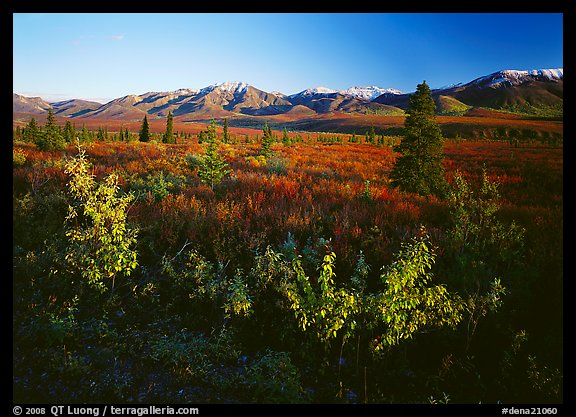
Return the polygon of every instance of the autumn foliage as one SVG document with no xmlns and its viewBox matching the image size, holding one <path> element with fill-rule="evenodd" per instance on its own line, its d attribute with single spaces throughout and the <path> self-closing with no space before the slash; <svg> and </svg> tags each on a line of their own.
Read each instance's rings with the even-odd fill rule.
<svg viewBox="0 0 576 417">
<path fill-rule="evenodd" d="M 211 148 L 211 155 L 227 171 L 215 181 L 204 179 L 206 143 L 198 143 L 198 134 L 180 135 L 175 124 L 175 143 L 120 141 L 83 143 L 81 154 L 86 164 L 78 164 L 79 150 L 71 144 L 63 150 L 40 150 L 33 143 L 14 143 L 13 188 L 15 359 L 14 366 L 14 400 L 124 402 L 433 402 L 446 397 L 455 402 L 561 402 L 561 351 L 563 147 L 547 143 L 457 139 L 444 142 L 444 176 L 452 192 L 447 198 L 421 196 L 391 187 L 390 173 L 398 156 L 393 147 L 402 137 L 382 136 L 382 140 L 351 142 L 352 135 L 266 131 L 271 150 L 262 155 L 262 130 L 232 130 L 228 139 Z M 479 217 L 490 222 L 476 229 Z M 75 175 L 81 167 L 85 177 Z"/>
</svg>

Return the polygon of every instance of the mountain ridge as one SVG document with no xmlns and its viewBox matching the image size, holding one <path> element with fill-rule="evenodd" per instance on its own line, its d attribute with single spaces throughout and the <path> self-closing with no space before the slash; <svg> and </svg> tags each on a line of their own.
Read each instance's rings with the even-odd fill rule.
<svg viewBox="0 0 576 417">
<path fill-rule="evenodd" d="M 431 90 L 433 98 L 438 102 L 440 96 L 449 97 L 471 107 L 486 107 L 494 109 L 502 109 L 526 106 L 537 107 L 541 106 L 548 107 L 563 106 L 563 67 L 555 69 L 523 70 L 503 70 L 479 77 L 466 83 L 460 83 L 438 89 Z M 411 93 L 398 95 L 383 94 L 372 101 L 406 109 Z"/>
<path fill-rule="evenodd" d="M 162 119 L 171 111 L 175 116 L 204 117 L 208 116 L 223 117 L 235 115 L 264 116 L 287 114 L 323 114 L 331 112 L 397 114 L 406 109 L 410 97 L 413 93 L 408 93 L 392 88 L 354 86 L 343 90 L 336 90 L 326 87 L 313 87 L 291 95 L 286 95 L 277 91 L 267 92 L 242 81 L 229 81 L 210 85 L 200 89 L 186 88 L 164 92 L 149 92 L 138 95 L 131 94 L 111 100 L 104 104 L 85 100 L 75 99 L 49 103 L 39 97 L 26 97 L 13 92 L 13 113 L 46 114 L 51 107 L 55 114 L 71 118 L 83 118 L 140 119 L 145 115 Z M 533 70 L 503 70 L 479 77 L 466 83 L 458 83 L 431 90 L 440 113 L 461 112 L 473 107 L 485 107 L 499 109 L 515 106 L 560 106 L 563 102 L 563 68 Z"/>
</svg>

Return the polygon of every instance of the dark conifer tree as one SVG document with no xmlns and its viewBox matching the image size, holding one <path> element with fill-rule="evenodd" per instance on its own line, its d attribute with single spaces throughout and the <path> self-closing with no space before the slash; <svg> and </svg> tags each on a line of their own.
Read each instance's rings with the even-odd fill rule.
<svg viewBox="0 0 576 417">
<path fill-rule="evenodd" d="M 433 100 L 429 86 L 424 82 L 418 85 L 416 91 L 410 98 L 407 111 L 407 115 L 404 126 L 404 136 L 400 143 L 394 149 L 399 155 L 390 176 L 392 185 L 405 191 L 412 192 L 425 196 L 432 194 L 443 197 L 447 188 L 442 162 L 443 156 L 443 138 L 439 127 L 435 119 L 436 106 Z"/>
<path fill-rule="evenodd" d="M 173 116 L 170 110 L 167 117 L 166 128 L 166 130 L 163 137 L 163 141 L 164 143 L 173 144 L 175 143 L 175 137 L 173 127 Z"/>
<path fill-rule="evenodd" d="M 75 140 L 76 135 L 76 131 L 74 127 L 71 122 L 68 119 L 65 124 L 63 134 L 64 138 L 67 143 L 73 143 Z"/>
<path fill-rule="evenodd" d="M 262 155 L 265 157 L 269 157 L 272 153 L 272 149 L 271 149 L 274 139 L 272 135 L 272 131 L 267 122 L 266 122 L 263 129 L 262 145 L 260 153 Z"/>
<path fill-rule="evenodd" d="M 83 142 L 89 142 L 90 140 L 90 135 L 84 123 L 80 134 L 80 141 Z"/>
<path fill-rule="evenodd" d="M 147 117 L 145 114 L 142 124 L 139 134 L 139 140 L 142 142 L 149 142 L 151 137 L 150 129 Z"/>
<path fill-rule="evenodd" d="M 46 124 L 42 133 L 38 138 L 37 142 L 36 142 L 40 150 L 47 151 L 51 151 L 64 149 L 66 147 L 66 143 L 62 134 L 60 127 L 56 124 L 54 116 L 51 107 L 48 111 L 48 114 Z"/>
<path fill-rule="evenodd" d="M 202 182 L 206 183 L 213 190 L 215 186 L 221 182 L 224 176 L 228 175 L 231 171 L 228 169 L 228 165 L 223 158 L 218 152 L 218 142 L 216 132 L 216 125 L 214 119 L 213 119 L 206 132 L 206 136 L 205 138 L 208 145 L 204 154 L 200 161 L 200 165 L 198 169 L 198 174 Z"/>
<path fill-rule="evenodd" d="M 228 120 L 229 119 L 225 118 L 223 124 L 223 142 L 225 143 L 229 143 L 230 138 L 228 128 Z"/>
<path fill-rule="evenodd" d="M 292 142 L 287 132 L 286 128 L 284 128 L 283 133 L 282 139 L 282 143 L 286 146 L 290 146 L 292 143 Z"/>
<path fill-rule="evenodd" d="M 32 117 L 30 121 L 25 128 L 23 133 L 23 137 L 24 141 L 29 142 L 35 143 L 37 142 L 40 135 L 40 129 L 37 124 L 36 120 Z"/>
</svg>

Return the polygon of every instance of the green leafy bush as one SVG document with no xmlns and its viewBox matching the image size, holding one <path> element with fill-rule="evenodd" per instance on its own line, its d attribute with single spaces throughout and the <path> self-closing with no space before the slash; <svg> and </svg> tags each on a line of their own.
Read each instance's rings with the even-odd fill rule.
<svg viewBox="0 0 576 417">
<path fill-rule="evenodd" d="M 111 174 L 101 183 L 96 182 L 94 176 L 90 174 L 90 165 L 83 149 L 79 146 L 77 155 L 68 161 L 65 172 L 71 176 L 68 186 L 73 202 L 66 217 L 68 245 L 65 258 L 73 272 L 81 275 L 89 285 L 103 292 L 107 290 L 107 280 L 111 281 L 111 289 L 114 290 L 116 276 L 128 276 L 137 266 L 137 251 L 132 247 L 136 244 L 137 229 L 130 228 L 127 223 L 127 211 L 133 198 L 133 194 L 119 195 L 118 178 L 117 174 Z"/>
</svg>

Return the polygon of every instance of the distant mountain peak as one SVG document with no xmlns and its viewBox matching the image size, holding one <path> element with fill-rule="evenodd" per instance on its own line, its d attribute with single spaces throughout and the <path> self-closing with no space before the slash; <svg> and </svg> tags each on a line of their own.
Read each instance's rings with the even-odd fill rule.
<svg viewBox="0 0 576 417">
<path fill-rule="evenodd" d="M 446 90 L 458 87 L 464 84 L 460 82 L 457 83 L 453 83 L 445 85 L 441 87 L 432 89 L 432 91 L 437 91 Z"/>
<path fill-rule="evenodd" d="M 250 85 L 244 82 L 234 81 L 226 81 L 228 82 L 216 83 L 211 85 L 200 90 L 200 93 L 205 92 L 210 92 L 216 89 L 226 91 L 233 93 L 241 93 L 246 91 L 249 86 Z"/>
<path fill-rule="evenodd" d="M 342 90 L 336 90 L 321 86 L 319 87 L 310 88 L 289 96 L 290 98 L 307 97 L 318 95 L 338 94 L 355 98 L 367 101 L 370 101 L 383 94 L 404 94 L 401 91 L 393 88 L 389 88 L 385 89 L 377 86 L 355 86 Z"/>
<path fill-rule="evenodd" d="M 333 94 L 338 92 L 337 90 L 331 89 L 327 87 L 321 86 L 317 87 L 309 88 L 298 93 L 290 95 L 289 97 L 304 96 L 309 96 L 321 94 Z"/>
<path fill-rule="evenodd" d="M 173 92 L 173 94 L 178 95 L 194 95 L 198 94 L 200 90 L 198 89 L 185 88 L 181 88 Z"/>
<path fill-rule="evenodd" d="M 165 92 L 150 92 L 139 95 L 132 94 L 114 99 L 105 104 L 80 100 L 68 100 L 51 104 L 41 99 L 13 94 L 13 112 L 42 114 L 53 108 L 59 115 L 67 117 L 137 120 L 146 114 L 164 117 L 169 111 L 178 116 L 194 113 L 198 117 L 215 116 L 219 117 L 235 114 L 246 114 L 256 116 L 282 114 L 301 114 L 339 112 L 359 112 L 390 111 L 389 107 L 406 108 L 411 94 L 392 88 L 383 88 L 375 85 L 359 86 L 338 90 L 322 86 L 313 87 L 292 95 L 288 95 L 275 91 L 271 93 L 255 88 L 243 81 L 227 81 L 210 85 L 200 89 L 186 88 Z M 435 99 L 451 109 L 469 106 L 497 108 L 526 103 L 557 107 L 563 103 L 563 68 L 544 69 L 520 70 L 508 69 L 495 72 L 465 83 L 451 84 L 431 91 Z"/>
<path fill-rule="evenodd" d="M 563 68 L 555 68 L 553 69 L 513 70 L 509 69 L 496 72 L 476 79 L 470 82 L 469 84 L 475 84 L 482 87 L 497 88 L 508 86 L 516 86 L 529 81 L 550 81 L 555 82 L 563 80 Z"/>
<path fill-rule="evenodd" d="M 344 95 L 348 95 L 357 98 L 365 100 L 370 101 L 383 94 L 403 94 L 403 92 L 399 90 L 393 88 L 389 88 L 385 89 L 377 86 L 371 86 L 365 87 L 359 86 L 355 86 L 349 88 L 345 90 L 340 90 L 339 93 Z"/>
</svg>

